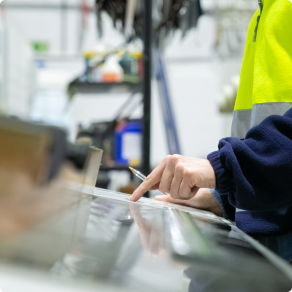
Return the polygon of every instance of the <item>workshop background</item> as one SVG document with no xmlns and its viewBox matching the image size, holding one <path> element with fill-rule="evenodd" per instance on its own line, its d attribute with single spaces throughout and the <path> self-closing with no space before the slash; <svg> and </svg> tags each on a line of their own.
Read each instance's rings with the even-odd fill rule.
<svg viewBox="0 0 292 292">
<path fill-rule="evenodd" d="M 202 291 L 262 292 L 289 291 L 292 286 L 292 273 L 289 249 L 291 234 L 285 234 L 288 221 L 277 219 L 277 212 L 269 210 L 250 215 L 249 211 L 237 210 L 246 222 L 238 228 L 232 218 L 221 217 L 223 213 L 209 192 L 186 201 L 178 200 L 178 204 L 169 204 L 167 196 L 154 199 L 155 194 L 163 195 L 160 191 L 148 192 L 136 202 L 132 202 L 130 196 L 157 164 L 167 155 L 178 154 L 205 159 L 210 152 L 216 150 L 220 139 L 229 135 L 249 22 L 261 1 L 249 0 L 0 0 L 0 270 L 0 292 L 124 292 L 195 292 Z M 289 208 L 281 208 L 281 219 L 289 215 Z M 249 235 L 243 231 L 247 225 L 252 231 Z"/>
<path fill-rule="evenodd" d="M 116 90 L 106 91 L 99 89 L 87 92 L 76 90 L 73 95 L 69 85 L 74 81 L 97 83 L 106 82 L 102 75 L 111 70 L 117 75 L 121 67 L 114 58 L 102 66 L 108 69 L 95 70 L 90 76 L 91 80 L 86 79 L 89 63 L 97 56 L 104 56 L 119 47 L 138 55 L 143 53 L 143 42 L 137 37 L 129 41 L 120 19 L 114 24 L 113 18 L 104 11 L 98 11 L 95 0 L 4 0 L 1 4 L 0 52 L 1 68 L 0 83 L 1 87 L 0 104 L 2 112 L 22 118 L 67 128 L 71 142 L 75 141 L 78 133 L 87 129 L 94 123 L 111 122 L 129 97 L 130 92 Z M 217 149 L 218 141 L 230 134 L 233 107 L 237 89 L 247 29 L 250 20 L 257 7 L 257 1 L 245 0 L 200 0 L 201 15 L 196 23 L 183 28 L 184 23 L 180 23 L 181 27 L 169 30 L 164 38 L 160 37 L 158 46 L 164 59 L 172 116 L 181 154 L 192 157 L 206 158 L 207 154 Z M 153 169 L 170 152 L 161 93 L 156 77 L 154 65 L 152 71 L 151 139 L 150 164 Z M 132 143 L 141 143 L 141 139 L 130 139 L 121 151 L 133 161 L 133 166 L 139 164 L 141 153 L 140 146 Z M 107 187 L 118 191 L 131 178 L 128 172 L 118 172 L 114 170 L 106 174 L 115 178 L 115 186 L 108 181 Z M 141 119 L 143 115 L 143 106 L 141 102 L 131 112 L 131 119 Z M 153 10 L 154 20 L 161 11 L 160 1 L 154 1 Z M 183 6 L 177 13 L 182 17 L 186 12 Z M 134 152 L 137 157 L 136 160 L 129 156 Z M 117 56 L 120 61 L 123 53 L 118 52 Z M 158 33 L 158 27 L 152 34 Z M 118 184 L 119 176 L 122 183 Z"/>
</svg>

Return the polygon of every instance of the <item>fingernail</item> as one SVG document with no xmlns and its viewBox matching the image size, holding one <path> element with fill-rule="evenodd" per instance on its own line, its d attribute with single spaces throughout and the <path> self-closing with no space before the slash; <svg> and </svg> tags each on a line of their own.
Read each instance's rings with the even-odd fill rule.
<svg viewBox="0 0 292 292">
<path fill-rule="evenodd" d="M 155 196 L 155 200 L 162 201 L 163 200 L 163 196 Z"/>
</svg>

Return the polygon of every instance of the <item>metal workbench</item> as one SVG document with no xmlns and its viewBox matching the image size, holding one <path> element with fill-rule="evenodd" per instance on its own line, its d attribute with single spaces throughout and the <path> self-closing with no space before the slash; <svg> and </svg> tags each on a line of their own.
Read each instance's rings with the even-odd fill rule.
<svg viewBox="0 0 292 292">
<path fill-rule="evenodd" d="M 51 291 L 53 284 L 55 291 L 160 291 L 197 291 L 289 291 L 292 286 L 292 270 L 288 264 L 236 228 L 232 223 L 211 213 L 143 198 L 137 203 L 129 202 L 129 196 L 127 195 L 71 183 L 66 189 L 66 195 L 63 200 L 69 202 L 47 219 L 20 233 L 0 240 L 0 288 L 4 291 Z M 51 204 L 56 205 L 59 199 Z"/>
</svg>

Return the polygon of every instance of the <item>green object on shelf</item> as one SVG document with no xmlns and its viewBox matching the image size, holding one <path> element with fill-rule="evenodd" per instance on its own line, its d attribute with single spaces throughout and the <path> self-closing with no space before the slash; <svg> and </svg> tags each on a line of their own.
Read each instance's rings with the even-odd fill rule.
<svg viewBox="0 0 292 292">
<path fill-rule="evenodd" d="M 138 67 L 138 60 L 129 54 L 129 52 L 125 52 L 121 59 L 119 63 L 120 65 L 123 69 L 124 73 L 124 77 L 123 81 L 129 82 L 133 82 L 135 83 L 139 82 Z"/>
<path fill-rule="evenodd" d="M 49 50 L 49 43 L 45 42 L 32 42 L 33 49 L 37 52 L 42 52 L 40 53 L 48 52 Z"/>
</svg>

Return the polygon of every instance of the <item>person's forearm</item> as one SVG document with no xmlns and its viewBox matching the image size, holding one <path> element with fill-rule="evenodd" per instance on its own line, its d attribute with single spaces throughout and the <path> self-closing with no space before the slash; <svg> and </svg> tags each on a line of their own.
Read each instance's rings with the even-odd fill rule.
<svg viewBox="0 0 292 292">
<path fill-rule="evenodd" d="M 212 165 L 216 176 L 216 188 L 219 192 L 226 193 L 231 193 L 230 198 L 232 204 L 238 208 L 246 210 L 265 210 L 292 205 L 292 196 L 291 192 L 292 188 L 292 108 L 283 116 L 272 116 L 263 121 L 260 125 L 251 129 L 248 133 L 245 140 L 240 140 L 236 138 L 226 138 L 221 140 L 219 144 L 219 150 L 208 155 L 208 159 Z"/>
</svg>

